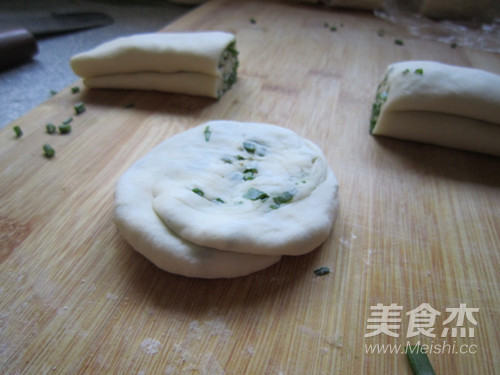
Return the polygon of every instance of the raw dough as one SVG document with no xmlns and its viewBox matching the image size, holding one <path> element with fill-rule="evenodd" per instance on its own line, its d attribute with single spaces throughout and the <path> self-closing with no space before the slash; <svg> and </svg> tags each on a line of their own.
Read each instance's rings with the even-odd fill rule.
<svg viewBox="0 0 500 375">
<path fill-rule="evenodd" d="M 371 126 L 371 134 L 387 136 L 500 156 L 500 76 L 486 71 L 470 68 L 447 65 L 430 61 L 406 61 L 393 64 L 388 67 L 381 83 L 378 88 L 372 111 Z"/>
<path fill-rule="evenodd" d="M 170 161 L 162 170 L 164 178 L 156 183 L 153 189 L 153 208 L 161 219 L 180 236 L 194 243 L 223 250 L 266 255 L 297 255 L 307 253 L 321 244 L 329 235 L 335 216 L 338 202 L 337 193 L 338 185 L 319 148 L 290 130 L 267 124 L 224 122 L 212 122 L 176 137 L 162 150 L 159 158 Z M 247 194 L 252 188 L 265 193 L 268 197 L 261 199 L 249 199 Z M 286 193 L 294 195 L 289 204 L 277 204 L 274 200 Z M 208 143 L 204 137 L 205 128 L 211 133 Z M 192 189 L 201 189 L 203 196 L 193 193 Z M 256 149 L 245 150 L 245 143 Z"/>
<path fill-rule="evenodd" d="M 337 193 L 338 185 L 319 148 L 291 131 L 273 125 L 224 121 L 212 121 L 177 135 L 163 142 L 130 168 L 118 181 L 115 196 L 115 221 L 124 238 L 139 252 L 166 271 L 187 276 L 209 278 L 242 276 L 265 268 L 277 262 L 283 254 L 297 255 L 313 250 L 328 237 L 337 212 L 338 200 Z M 243 197 L 252 188 L 267 192 L 269 198 Z M 291 198 L 282 194 L 287 191 L 295 195 Z M 275 202 L 272 198 L 279 195 L 282 199 Z M 221 251 L 214 246 L 227 247 Z"/>
<path fill-rule="evenodd" d="M 73 56 L 70 61 L 73 71 L 84 79 L 84 84 L 90 87 L 156 90 L 187 94 L 203 95 L 218 98 L 233 85 L 236 80 L 238 61 L 234 35 L 226 32 L 209 31 L 205 32 L 151 33 L 123 37 L 104 43 L 89 51 Z"/>
</svg>

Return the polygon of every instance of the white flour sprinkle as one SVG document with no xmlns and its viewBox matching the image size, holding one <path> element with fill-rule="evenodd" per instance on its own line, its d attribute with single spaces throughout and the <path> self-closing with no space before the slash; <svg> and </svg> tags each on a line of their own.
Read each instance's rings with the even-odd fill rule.
<svg viewBox="0 0 500 375">
<path fill-rule="evenodd" d="M 158 353 L 161 343 L 155 339 L 147 338 L 141 343 L 141 347 L 147 354 L 151 354 L 153 355 L 157 353 Z"/>
</svg>

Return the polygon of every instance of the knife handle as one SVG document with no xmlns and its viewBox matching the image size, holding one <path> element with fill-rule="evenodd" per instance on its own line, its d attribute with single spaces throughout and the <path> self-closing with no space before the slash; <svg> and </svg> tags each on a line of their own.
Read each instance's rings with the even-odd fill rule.
<svg viewBox="0 0 500 375">
<path fill-rule="evenodd" d="M 38 52 L 38 45 L 33 35 L 25 29 L 19 28 L 0 32 L 0 70 L 5 70 L 21 63 L 29 59 Z"/>
</svg>

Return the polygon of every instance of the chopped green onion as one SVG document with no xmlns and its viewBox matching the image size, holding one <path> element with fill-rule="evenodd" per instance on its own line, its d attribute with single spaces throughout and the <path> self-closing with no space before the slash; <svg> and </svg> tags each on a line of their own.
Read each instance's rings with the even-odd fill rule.
<svg viewBox="0 0 500 375">
<path fill-rule="evenodd" d="M 450 47 L 454 49 L 455 48 L 458 46 L 456 42 L 452 42 L 450 45 Z"/>
<path fill-rule="evenodd" d="M 404 75 L 408 74 L 410 71 L 409 69 L 405 69 L 402 73 Z"/>
<path fill-rule="evenodd" d="M 334 32 L 337 31 L 337 27 L 333 26 L 331 26 L 330 29 L 330 31 Z"/>
<path fill-rule="evenodd" d="M 266 194 L 266 193 L 254 188 L 250 188 L 242 197 L 251 200 L 264 200 L 270 197 L 268 196 L 270 195 Z"/>
<path fill-rule="evenodd" d="M 407 345 L 405 349 L 409 363 L 414 375 L 433 375 L 435 374 L 431 364 L 427 356 L 425 351 L 423 351 L 420 345 L 411 346 Z"/>
<path fill-rule="evenodd" d="M 227 164 L 232 164 L 233 162 L 231 158 L 227 156 L 225 156 L 221 158 L 222 161 Z"/>
<path fill-rule="evenodd" d="M 225 203 L 222 199 L 218 197 L 218 198 L 215 199 L 215 201 L 221 203 Z"/>
<path fill-rule="evenodd" d="M 325 28 L 328 28 L 329 26 L 328 22 L 325 22 L 324 25 Z"/>
<path fill-rule="evenodd" d="M 250 20 L 249 20 L 251 24 L 256 24 L 256 20 L 254 18 L 250 18 Z"/>
<path fill-rule="evenodd" d="M 80 102 L 76 104 L 75 104 L 74 108 L 76 115 L 78 115 L 84 112 L 85 112 L 86 109 L 84 103 Z"/>
<path fill-rule="evenodd" d="M 256 147 L 256 145 L 252 142 L 245 141 L 244 143 L 243 141 L 243 148 L 249 153 L 255 153 Z"/>
<path fill-rule="evenodd" d="M 279 206 L 279 205 L 283 204 L 288 203 L 293 200 L 293 194 L 292 194 L 289 192 L 284 192 L 284 193 L 276 197 L 273 197 L 273 200 L 275 204 Z"/>
<path fill-rule="evenodd" d="M 48 158 L 52 158 L 55 154 L 55 150 L 48 144 L 44 144 L 42 148 L 44 152 L 44 156 Z"/>
<path fill-rule="evenodd" d="M 63 121 L 63 124 L 68 124 L 72 122 L 73 121 L 73 117 L 71 117 L 67 118 L 67 119 Z"/>
<path fill-rule="evenodd" d="M 53 96 L 57 94 L 58 92 L 54 90 L 50 90 L 50 95 Z"/>
<path fill-rule="evenodd" d="M 204 133 L 205 141 L 207 142 L 209 141 L 211 136 L 211 132 L 209 126 L 207 126 L 204 131 Z"/>
<path fill-rule="evenodd" d="M 240 155 L 236 155 L 236 159 L 239 160 L 245 160 L 245 158 L 244 157 Z"/>
<path fill-rule="evenodd" d="M 49 134 L 53 134 L 55 133 L 57 129 L 55 125 L 51 123 L 50 123 L 46 125 L 46 132 Z"/>
<path fill-rule="evenodd" d="M 416 74 L 423 75 L 423 69 L 419 68 L 420 69 L 417 69 L 413 72 Z"/>
<path fill-rule="evenodd" d="M 317 276 L 323 276 L 330 273 L 330 269 L 327 267 L 323 266 L 323 267 L 318 268 L 314 270 L 314 274 Z"/>
<path fill-rule="evenodd" d="M 76 94 L 76 93 L 80 92 L 80 88 L 77 86 L 75 86 L 71 88 L 71 90 L 72 94 Z"/>
<path fill-rule="evenodd" d="M 385 35 L 385 31 L 384 29 L 380 29 L 377 31 L 377 35 L 381 37 L 383 37 Z"/>
<path fill-rule="evenodd" d="M 403 40 L 399 39 L 395 39 L 394 42 L 394 44 L 401 46 L 405 44 L 404 43 Z"/>
<path fill-rule="evenodd" d="M 67 134 L 71 132 L 71 126 L 69 122 L 68 123 L 64 123 L 58 127 L 60 133 L 63 134 Z"/>
<path fill-rule="evenodd" d="M 248 168 L 243 171 L 243 180 L 247 181 L 248 180 L 253 180 L 258 172 L 259 171 L 255 168 Z"/>
<path fill-rule="evenodd" d="M 204 193 L 201 189 L 197 188 L 193 188 L 192 191 L 193 192 L 198 195 L 202 197 L 204 197 Z"/>
<path fill-rule="evenodd" d="M 23 134 L 22 130 L 21 130 L 20 126 L 17 125 L 13 127 L 13 129 L 15 133 L 18 138 L 22 136 Z"/>
</svg>

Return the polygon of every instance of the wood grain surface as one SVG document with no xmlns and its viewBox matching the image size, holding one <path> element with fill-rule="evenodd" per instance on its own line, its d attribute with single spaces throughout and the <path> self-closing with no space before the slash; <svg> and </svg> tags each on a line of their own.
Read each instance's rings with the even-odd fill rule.
<svg viewBox="0 0 500 375">
<path fill-rule="evenodd" d="M 414 343 L 441 344 L 472 351 L 462 354 L 433 352 L 428 355 L 437 374 L 494 374 L 500 367 L 499 303 L 500 297 L 500 158 L 373 136 L 368 133 L 371 105 L 379 79 L 389 63 L 407 59 L 426 59 L 485 69 L 500 74 L 500 55 L 419 39 L 365 12 L 332 10 L 317 6 L 273 2 L 215 1 L 205 4 L 168 26 L 165 30 L 223 30 L 235 33 L 241 61 L 238 83 L 219 100 L 151 92 L 98 90 L 72 94 L 69 87 L 0 131 L 0 374 L 411 374 L 406 355 L 399 353 L 368 353 L 365 345 Z M 114 183 L 128 167 L 164 139 L 214 118 L 271 123 L 290 128 L 321 146 L 340 183 L 340 212 L 329 239 L 317 250 L 303 257 L 286 257 L 275 266 L 247 277 L 224 280 L 191 279 L 162 272 L 133 250 L 118 234 L 112 218 Z M 376 304 L 401 306 L 396 338 L 384 333 L 369 337 L 368 321 Z M 480 309 L 472 314 L 478 325 L 465 318 L 464 327 L 474 328 L 474 337 L 441 337 L 443 328 L 460 326 L 456 320 L 444 325 L 448 309 L 461 306 Z M 427 304 L 440 313 L 432 327 L 435 338 L 423 334 L 407 338 L 412 310 Z M 58 124 L 73 114 L 73 104 L 83 100 L 88 110 L 74 118 L 70 135 L 46 135 L 45 123 Z M 42 144 L 53 145 L 57 156 L 49 160 L 42 156 Z M 326 265 L 332 272 L 319 278 L 312 271 Z M 12 127 L 19 124 L 25 135 L 16 139 Z M 394 45 L 394 38 L 403 39 L 404 46 Z"/>
</svg>

